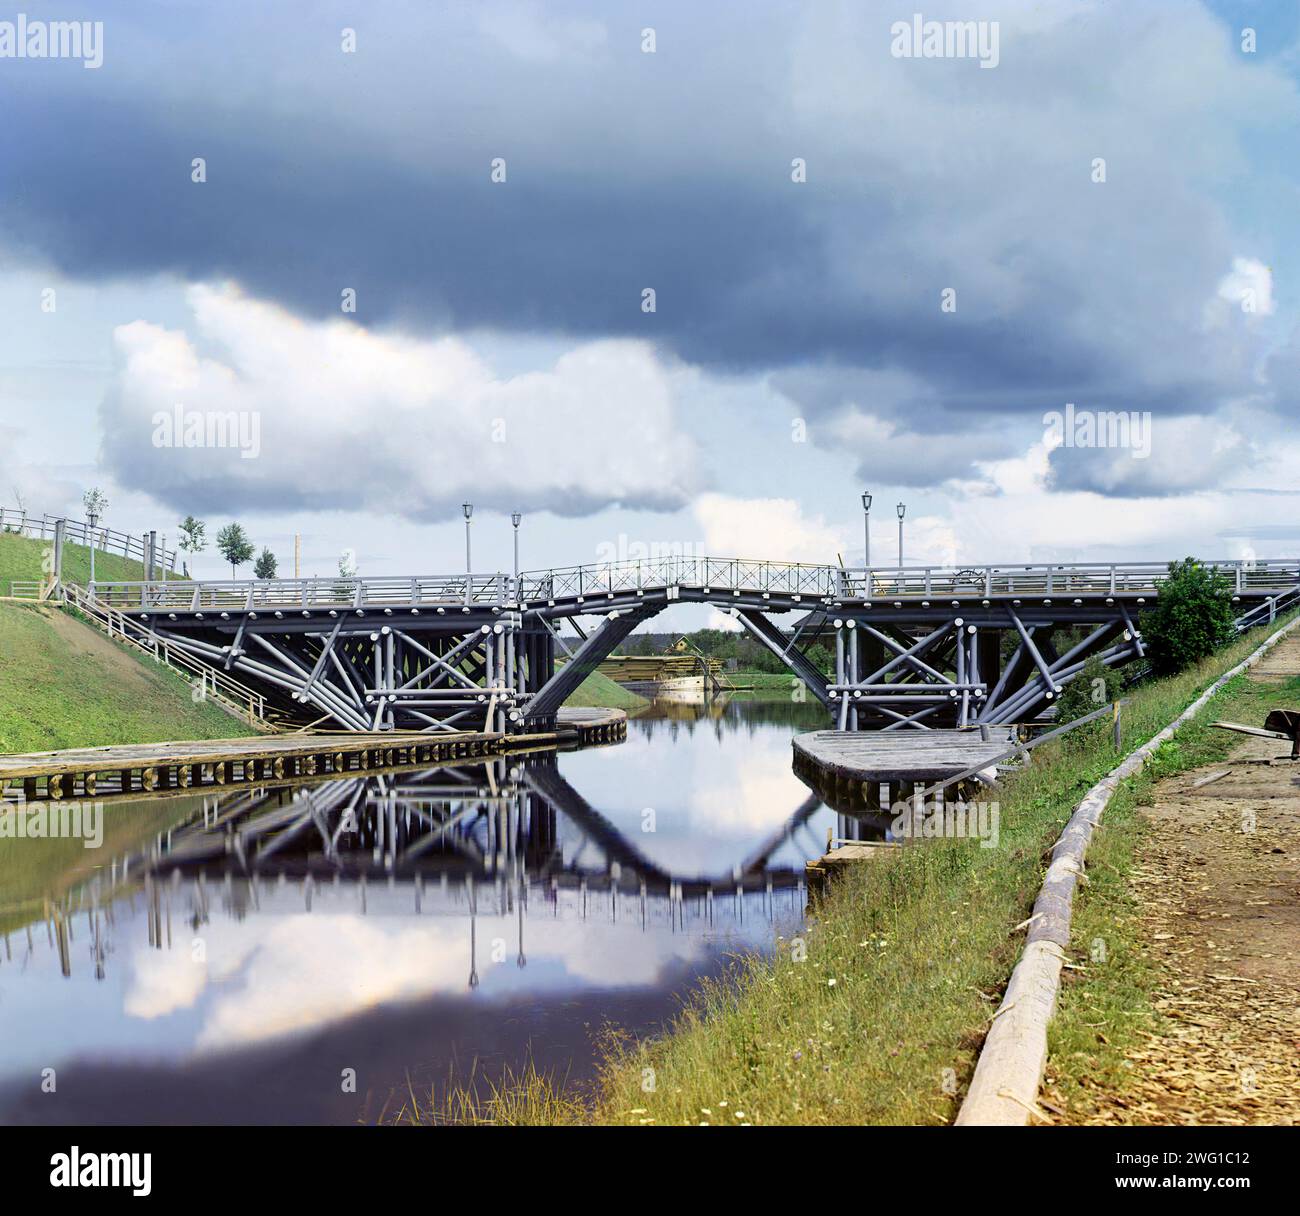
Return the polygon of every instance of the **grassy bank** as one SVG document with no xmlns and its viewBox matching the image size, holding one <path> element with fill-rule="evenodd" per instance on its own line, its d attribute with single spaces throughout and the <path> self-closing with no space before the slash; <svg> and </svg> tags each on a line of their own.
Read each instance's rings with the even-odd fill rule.
<svg viewBox="0 0 1300 1216">
<path fill-rule="evenodd" d="M 724 679 L 738 685 L 748 685 L 756 692 L 789 694 L 799 681 L 788 672 L 778 673 L 751 671 L 738 671 L 725 674 Z"/>
<path fill-rule="evenodd" d="M 1152 1003 L 1158 980 L 1141 942 L 1140 918 L 1131 883 L 1144 840 L 1141 808 L 1152 803 L 1153 785 L 1163 778 L 1224 760 L 1240 742 L 1240 736 L 1210 727 L 1215 719 L 1260 725 L 1270 709 L 1293 708 L 1300 702 L 1300 679 L 1271 683 L 1254 681 L 1247 672 L 1231 681 L 1201 714 L 1158 752 L 1152 764 L 1113 799 L 1088 854 L 1089 881 L 1076 899 L 1069 963 L 1055 1019 L 1049 1030 L 1048 1088 L 1064 1107 L 1075 1112 L 1087 1111 L 1098 1092 L 1123 1095 L 1132 1074 L 1124 1062 L 1139 1042 L 1159 1032 L 1161 1017 Z M 1093 957 L 1092 943 L 1104 943 L 1104 956 Z"/>
<path fill-rule="evenodd" d="M 0 532 L 0 596 L 9 596 L 11 580 L 41 581 L 45 576 L 42 566 L 45 552 L 54 548 L 52 540 Z M 102 581 L 138 581 L 144 578 L 142 563 L 97 549 L 95 557 L 96 579 Z M 68 542 L 64 547 L 63 570 L 65 579 L 84 585 L 90 581 L 90 552 L 89 547 Z"/>
<path fill-rule="evenodd" d="M 630 712 L 643 708 L 650 703 L 647 699 L 626 689 L 597 670 L 585 679 L 565 703 L 568 707 L 625 709 Z"/>
<path fill-rule="evenodd" d="M 194 703 L 189 685 L 169 670 L 113 642 L 64 611 L 51 607 L 11 602 L 0 604 L 0 753 L 164 740 L 238 737 L 255 732 L 211 703 Z"/>
<path fill-rule="evenodd" d="M 729 982 L 708 984 L 662 1039 L 623 1047 L 611 1056 L 598 1091 L 564 1100 L 537 1076 L 476 1110 L 476 1117 L 502 1122 L 586 1121 L 635 1124 L 838 1123 L 938 1124 L 951 1121 L 1023 939 L 1017 927 L 1027 918 L 1043 876 L 1045 857 L 1079 798 L 1124 755 L 1162 729 L 1207 685 L 1257 646 L 1270 629 L 1259 629 L 1187 673 L 1134 690 L 1125 712 L 1121 754 L 1114 751 L 1107 725 L 1036 749 L 1031 767 L 1005 778 L 997 793 L 1000 828 L 997 847 L 983 848 L 975 841 L 937 840 L 902 849 L 886 861 L 858 866 L 837 886 L 799 940 L 780 942 L 773 958 L 739 958 Z M 1190 735 L 1171 746 L 1184 755 L 1203 745 Z M 1160 764 L 1174 763 L 1169 748 L 1162 750 Z M 1117 805 L 1122 808 L 1134 795 L 1126 790 Z"/>
</svg>

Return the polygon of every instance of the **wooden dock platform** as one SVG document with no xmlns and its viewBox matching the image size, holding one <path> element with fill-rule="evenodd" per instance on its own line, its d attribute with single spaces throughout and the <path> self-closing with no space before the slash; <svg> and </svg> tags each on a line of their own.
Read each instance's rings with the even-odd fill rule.
<svg viewBox="0 0 1300 1216">
<path fill-rule="evenodd" d="M 563 709 L 553 730 L 519 735 L 482 732 L 410 733 L 388 732 L 366 733 L 338 732 L 109 746 L 0 756 L 0 791 L 13 784 L 21 787 L 24 800 L 119 796 L 266 781 L 361 773 L 373 769 L 484 760 L 513 753 L 617 742 L 626 737 L 627 715 L 618 709 Z"/>
<path fill-rule="evenodd" d="M 858 842 L 844 843 L 830 849 L 823 857 L 805 862 L 805 879 L 809 898 L 814 899 L 825 893 L 831 881 L 842 873 L 849 866 L 866 862 L 877 862 L 897 856 L 899 844 L 883 842 Z"/>
<path fill-rule="evenodd" d="M 848 731 L 822 730 L 796 735 L 792 741 L 795 773 L 832 808 L 847 813 L 886 813 L 894 801 L 911 796 L 916 786 L 943 780 L 986 762 L 990 767 L 1014 740 L 1011 727 L 993 728 L 986 742 L 978 730 L 882 731 Z"/>
</svg>

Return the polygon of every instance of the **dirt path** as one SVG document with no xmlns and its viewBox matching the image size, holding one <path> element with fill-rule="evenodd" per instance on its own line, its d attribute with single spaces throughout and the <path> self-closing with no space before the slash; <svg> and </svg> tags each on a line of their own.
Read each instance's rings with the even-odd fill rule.
<svg viewBox="0 0 1300 1216">
<path fill-rule="evenodd" d="M 1244 737 L 1228 760 L 1158 783 L 1154 804 L 1143 811 L 1149 832 L 1140 850 L 1134 888 L 1143 911 L 1139 938 L 1160 975 L 1155 1002 L 1164 1020 L 1157 1033 L 1129 1055 L 1134 1085 L 1106 1100 L 1088 1122 L 1115 1124 L 1294 1124 L 1300 1121 L 1300 762 L 1258 766 L 1243 761 L 1288 754 L 1289 743 Z M 1252 672 L 1253 680 L 1281 683 L 1300 676 L 1300 637 L 1291 635 Z M 1231 775 L 1198 787 L 1194 783 L 1227 768 Z"/>
</svg>

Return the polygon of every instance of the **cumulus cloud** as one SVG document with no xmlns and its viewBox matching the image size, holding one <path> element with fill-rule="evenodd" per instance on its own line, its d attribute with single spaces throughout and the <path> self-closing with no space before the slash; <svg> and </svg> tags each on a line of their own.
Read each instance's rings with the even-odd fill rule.
<svg viewBox="0 0 1300 1216">
<path fill-rule="evenodd" d="M 193 330 L 181 333 L 141 319 L 118 327 L 113 335 L 121 364 L 102 407 L 105 463 L 120 483 L 148 483 L 156 497 L 179 511 L 219 509 L 237 501 L 253 509 L 336 508 L 387 512 L 422 521 L 450 513 L 464 499 L 575 515 L 614 504 L 672 510 L 685 503 L 697 485 L 695 444 L 683 433 L 675 413 L 676 377 L 688 374 L 664 364 L 644 342 L 611 339 L 574 346 L 546 369 L 507 375 L 496 371 L 461 338 L 429 340 L 372 331 L 345 321 L 304 321 L 268 301 L 249 298 L 230 284 L 190 288 Z"/>
<path fill-rule="evenodd" d="M 659 5 L 655 22 L 672 53 L 641 54 L 638 30 L 607 27 L 608 5 L 578 0 L 557 24 L 534 4 L 395 6 L 370 14 L 362 53 L 345 57 L 325 38 L 287 62 L 275 49 L 298 35 L 293 14 L 266 11 L 257 45 L 232 39 L 221 14 L 185 9 L 185 20 L 112 7 L 124 74 L 91 95 L 67 73 L 32 90 L 19 81 L 0 138 L 0 206 L 29 251 L 87 278 L 183 270 L 192 277 L 229 275 L 304 316 L 328 315 L 344 282 L 364 282 L 365 317 L 435 328 L 649 338 L 702 367 L 876 371 L 915 381 L 919 391 L 850 405 L 919 434 L 987 428 L 991 417 L 1039 412 L 1066 394 L 1095 408 L 1149 408 L 1201 414 L 1253 383 L 1261 337 L 1219 291 L 1249 280 L 1274 307 L 1256 252 L 1243 258 L 1225 201 L 1252 170 L 1251 155 L 1300 117 L 1295 87 L 1278 62 L 1238 54 L 1222 23 L 1198 0 L 1169 0 L 1155 18 L 1141 6 L 996 0 L 987 13 L 1002 26 L 998 70 L 890 57 L 890 19 L 871 5 L 754 5 L 744 21 L 686 0 Z M 197 189 L 182 170 L 200 145 L 209 162 L 208 183 Z M 927 18 L 969 17 L 960 0 L 933 0 Z M 487 166 L 497 155 L 509 162 L 509 182 L 493 186 Z M 646 285 L 659 292 L 655 315 L 637 306 Z M 807 182 L 789 180 L 793 156 L 807 162 Z M 1207 300 L 1224 305 L 1218 324 L 1205 326 Z M 956 290 L 957 311 L 939 311 L 943 289 Z M 85 181 L 96 182 L 98 206 L 85 207 Z M 413 132 L 411 114 L 434 116 Z"/>
<path fill-rule="evenodd" d="M 1259 453 L 1235 455 L 1240 434 L 1207 419 L 1182 419 L 1163 437 L 1157 427 L 1149 461 L 1132 461 L 1127 453 L 1086 451 L 1082 456 L 1156 467 L 1143 486 L 1130 481 L 1121 496 L 1080 486 L 1060 486 L 1056 459 L 1066 451 L 1047 439 L 1030 444 L 1018 457 L 982 463 L 978 482 L 947 484 L 950 509 L 934 522 L 945 530 L 950 564 L 1029 561 L 1165 560 L 1189 554 L 1205 558 L 1294 555 L 1294 530 L 1274 522 L 1291 511 L 1298 491 L 1261 490 L 1244 483 L 1253 472 L 1263 481 L 1285 486 L 1300 484 L 1300 445 L 1282 431 L 1270 435 Z M 1167 488 L 1174 479 L 1181 479 L 1180 461 L 1196 472 L 1223 462 L 1233 467 L 1222 471 L 1223 487 L 1213 488 L 1209 474 L 1201 483 L 1176 492 Z M 1249 430 L 1249 414 L 1238 421 L 1242 431 Z"/>
<path fill-rule="evenodd" d="M 1009 438 L 1005 431 L 993 432 L 978 429 L 922 432 L 908 429 L 903 424 L 851 409 L 840 414 L 829 426 L 830 445 L 851 452 L 857 460 L 858 477 L 870 483 L 886 482 L 902 486 L 931 486 L 937 482 L 974 476 L 974 471 L 981 462 L 993 457 L 1007 446 Z"/>
<path fill-rule="evenodd" d="M 1137 497 L 1182 494 L 1220 485 L 1256 465 L 1256 451 L 1250 439 L 1228 420 L 1215 417 L 1165 417 L 1150 420 L 1150 448 L 1148 456 L 1139 457 L 1131 447 L 1055 448 L 1050 452 L 1048 484 L 1060 489 L 1084 489 L 1110 495 Z"/>
<path fill-rule="evenodd" d="M 703 534 L 705 554 L 721 557 L 759 557 L 771 560 L 825 564 L 834 562 L 836 553 L 845 551 L 845 533 L 839 526 L 828 523 L 821 514 L 806 516 L 797 500 L 781 498 L 740 498 L 714 493 L 699 495 L 693 509 Z"/>
<path fill-rule="evenodd" d="M 1232 268 L 1218 284 L 1217 297 L 1247 314 L 1271 315 L 1275 310 L 1271 269 L 1255 258 L 1237 257 L 1233 259 Z"/>
</svg>

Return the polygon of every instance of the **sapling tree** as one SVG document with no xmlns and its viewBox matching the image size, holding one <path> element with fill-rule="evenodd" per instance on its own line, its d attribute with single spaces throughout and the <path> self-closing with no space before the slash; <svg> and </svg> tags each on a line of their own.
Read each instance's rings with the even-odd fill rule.
<svg viewBox="0 0 1300 1216">
<path fill-rule="evenodd" d="M 216 540 L 217 549 L 232 567 L 232 578 L 237 578 L 237 567 L 251 559 L 254 553 L 254 545 L 239 523 L 232 522 L 221 529 L 218 533 Z"/>
<path fill-rule="evenodd" d="M 277 560 L 275 556 L 269 549 L 264 547 L 254 566 L 254 574 L 259 579 L 274 579 L 277 575 Z"/>
</svg>

